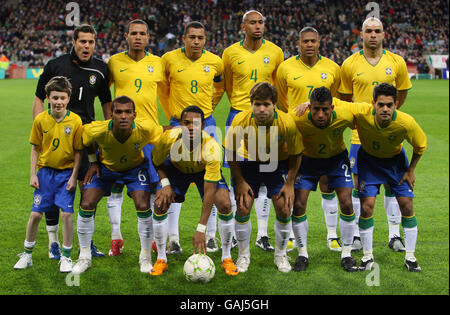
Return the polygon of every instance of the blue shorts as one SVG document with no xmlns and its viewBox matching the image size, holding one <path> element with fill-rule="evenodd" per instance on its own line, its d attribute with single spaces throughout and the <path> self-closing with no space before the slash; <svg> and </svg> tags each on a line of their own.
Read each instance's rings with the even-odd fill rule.
<svg viewBox="0 0 450 315">
<path fill-rule="evenodd" d="M 241 111 L 231 108 L 227 118 L 225 126 L 225 136 L 227 132 L 232 123 L 233 120 L 236 115 L 241 112 Z M 223 167 L 225 167 L 229 168 L 229 166 L 224 153 L 223 162 Z"/>
<path fill-rule="evenodd" d="M 157 172 L 152 162 L 152 151 L 154 147 L 153 145 L 149 144 L 147 144 L 142 150 L 144 155 L 148 161 L 148 169 L 149 181 L 151 184 L 155 183 L 159 181 L 159 177 Z"/>
<path fill-rule="evenodd" d="M 148 160 L 143 160 L 145 161 L 138 166 L 130 170 L 122 172 L 115 172 L 108 169 L 107 167 L 100 163 L 100 177 L 99 179 L 95 173 L 90 183 L 84 186 L 84 189 L 93 188 L 101 189 L 105 191 L 105 195 L 110 195 L 113 184 L 119 181 L 123 182 L 127 187 L 127 192 L 129 196 L 132 191 L 145 191 L 150 192 L 150 184 L 148 172 L 147 168 L 148 166 Z"/>
<path fill-rule="evenodd" d="M 328 188 L 332 190 L 343 187 L 353 188 L 353 183 L 350 170 L 350 164 L 347 149 L 341 153 L 329 158 L 313 158 L 303 155 L 299 171 L 299 178 L 297 178 L 293 188 L 297 189 L 303 189 L 312 191 L 316 191 L 319 180 L 322 175 L 326 175 L 328 178 Z"/>
<path fill-rule="evenodd" d="M 204 123 L 204 128 L 203 130 L 209 134 L 211 136 L 218 142 L 219 142 L 217 136 L 217 128 L 215 119 L 212 114 L 209 117 L 205 118 Z M 172 117 L 169 122 L 171 126 L 179 126 L 180 124 L 180 120 L 173 117 Z"/>
<path fill-rule="evenodd" d="M 360 197 L 372 197 L 378 195 L 380 185 L 386 183 L 390 185 L 390 188 L 396 197 L 407 197 L 414 198 L 413 192 L 406 181 L 399 185 L 398 183 L 402 178 L 409 165 L 408 159 L 404 150 L 399 154 L 391 158 L 378 158 L 370 155 L 361 148 L 358 152 L 358 189 Z"/>
<path fill-rule="evenodd" d="M 164 170 L 166 173 L 170 182 L 172 188 L 175 194 L 175 202 L 180 203 L 184 202 L 186 193 L 191 183 L 195 183 L 202 199 L 204 195 L 204 179 L 205 171 L 189 174 L 184 173 L 179 170 L 171 163 L 170 158 L 167 158 L 164 163 Z M 221 180 L 217 184 L 217 189 L 223 188 L 228 190 L 228 187 L 224 178 L 222 174 Z M 157 191 L 162 188 L 159 182 L 156 188 Z"/>
<path fill-rule="evenodd" d="M 259 188 L 263 183 L 267 188 L 267 197 L 270 198 L 274 195 L 278 194 L 283 186 L 286 180 L 288 172 L 288 160 L 278 161 L 278 164 L 276 170 L 271 172 L 262 172 L 260 167 L 268 163 L 255 162 L 253 161 L 243 161 L 238 163 L 240 167 L 245 181 L 249 184 L 253 192 L 255 199 L 258 197 Z M 232 185 L 235 190 L 235 182 L 232 178 Z"/>
<path fill-rule="evenodd" d="M 349 157 L 350 165 L 350 169 L 352 173 L 357 175 L 358 174 L 357 163 L 357 158 L 358 152 L 361 146 L 360 144 L 351 144 L 350 149 Z"/>
<path fill-rule="evenodd" d="M 41 213 L 51 211 L 55 208 L 59 208 L 64 212 L 73 213 L 73 206 L 75 195 L 75 190 L 71 192 L 67 191 L 66 187 L 72 173 L 72 169 L 59 170 L 51 168 L 45 167 L 38 171 L 37 175 L 39 182 L 39 189 L 35 189 L 33 199 L 32 211 Z"/>
</svg>

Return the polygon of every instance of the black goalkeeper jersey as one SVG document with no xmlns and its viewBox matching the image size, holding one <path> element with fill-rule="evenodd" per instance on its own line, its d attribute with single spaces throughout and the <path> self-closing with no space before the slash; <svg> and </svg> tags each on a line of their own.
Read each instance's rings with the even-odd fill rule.
<svg viewBox="0 0 450 315">
<path fill-rule="evenodd" d="M 46 97 L 45 86 L 52 77 L 57 76 L 64 76 L 68 78 L 72 85 L 72 94 L 68 105 L 68 109 L 76 113 L 81 117 L 83 124 L 85 124 L 95 120 L 94 100 L 97 95 L 102 105 L 111 101 L 111 95 L 109 87 L 109 71 L 107 65 L 102 60 L 92 57 L 88 62 L 81 62 L 76 55 L 72 48 L 72 52 L 51 60 L 47 63 L 39 79 L 35 95 L 44 101 Z"/>
</svg>

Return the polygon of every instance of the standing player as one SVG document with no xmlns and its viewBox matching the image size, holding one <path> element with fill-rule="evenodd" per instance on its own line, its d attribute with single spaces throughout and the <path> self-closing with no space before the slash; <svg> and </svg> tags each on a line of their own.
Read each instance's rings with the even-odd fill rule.
<svg viewBox="0 0 450 315">
<path fill-rule="evenodd" d="M 337 90 L 340 83 L 340 68 L 336 63 L 325 57 L 319 55 L 320 38 L 317 30 L 312 27 L 305 27 L 300 31 L 298 44 L 299 50 L 299 55 L 290 58 L 282 63 L 278 69 L 276 80 L 276 86 L 279 96 L 278 107 L 285 112 L 291 111 L 299 105 L 308 101 L 314 89 L 323 86 L 331 90 L 332 97 L 336 96 Z M 336 193 L 328 188 L 327 178 L 323 176 L 319 182 L 319 186 L 322 193 L 322 207 L 324 212 L 327 229 L 327 244 L 329 249 L 333 251 L 342 251 L 337 233 L 338 207 Z"/>
<path fill-rule="evenodd" d="M 251 88 L 258 82 L 268 82 L 274 84 L 277 68 L 284 59 L 282 50 L 276 45 L 269 41 L 263 39 L 265 28 L 265 18 L 260 12 L 253 10 L 246 12 L 243 17 L 241 28 L 245 33 L 245 39 L 232 45 L 225 49 L 222 56 L 225 72 L 225 88 L 231 105 L 225 128 L 228 129 L 236 115 L 240 112 L 251 108 L 250 93 Z M 271 203 L 267 195 L 267 189 L 263 184 L 259 189 L 258 197 L 255 202 L 255 210 L 257 215 L 258 231 L 256 245 L 264 250 L 274 250 L 268 239 L 267 226 Z M 236 209 L 236 203 L 234 196 L 233 187 L 231 187 L 231 199 L 234 210 Z M 224 160 L 224 166 L 228 167 L 228 163 Z"/>
<path fill-rule="evenodd" d="M 363 49 L 347 58 L 342 65 L 341 70 L 341 84 L 338 91 L 342 96 L 341 99 L 348 101 L 371 103 L 373 90 L 376 85 L 385 82 L 392 84 L 398 89 L 398 96 L 397 109 L 403 104 L 407 96 L 408 90 L 412 87 L 404 59 L 400 56 L 383 49 L 382 43 L 385 35 L 381 21 L 375 17 L 370 17 L 363 22 L 361 35 L 363 42 Z M 405 249 L 403 242 L 400 236 L 400 231 L 401 215 L 398 203 L 393 193 L 389 187 L 385 185 L 385 193 L 384 202 L 389 224 L 389 247 L 395 251 L 404 251 Z M 354 175 L 354 187 L 358 187 L 358 182 L 357 153 L 360 147 L 360 143 L 357 132 L 353 131 L 351 137 L 351 146 L 349 155 L 352 171 Z M 353 203 L 357 218 L 359 216 L 360 202 L 356 189 L 353 195 Z M 354 249 L 359 250 L 361 249 L 359 234 L 355 234 Z"/>
<path fill-rule="evenodd" d="M 361 260 L 360 270 L 370 270 L 374 263 L 373 252 L 373 233 L 374 225 L 373 214 L 376 198 L 381 184 L 388 183 L 399 204 L 401 213 L 401 224 L 403 228 L 405 237 L 405 267 L 410 271 L 422 271 L 414 255 L 417 238 L 417 221 L 413 208 L 414 187 L 415 177 L 414 172 L 418 162 L 426 149 L 427 139 L 425 134 L 413 117 L 397 110 L 397 90 L 393 85 L 386 83 L 381 83 L 374 88 L 372 105 L 343 102 L 354 114 L 359 137 L 361 141 L 361 146 L 358 152 L 358 167 L 359 183 L 358 190 L 361 201 L 361 214 L 359 220 L 359 227 L 364 255 Z M 403 146 L 404 139 L 414 147 L 410 165 Z"/>
<path fill-rule="evenodd" d="M 217 206 L 219 214 L 219 232 L 222 243 L 222 267 L 228 275 L 238 275 L 236 267 L 231 258 L 231 247 L 232 233 L 234 229 L 233 215 L 227 185 L 221 173 L 221 167 L 222 149 L 214 139 L 203 130 L 204 124 L 204 113 L 198 106 L 188 106 L 182 111 L 181 116 L 180 126 L 167 131 L 153 150 L 153 161 L 161 179 L 155 199 L 155 211 L 153 217 L 154 234 L 158 250 L 158 258 L 150 275 L 160 275 L 167 269 L 166 244 L 168 232 L 168 210 L 172 202 L 182 203 L 190 184 L 195 183 L 203 201 L 199 223 L 193 237 L 193 246 L 194 252 L 205 253 L 207 246 L 205 237 L 206 225 L 214 202 Z"/>
<path fill-rule="evenodd" d="M 56 208 L 62 210 L 63 232 L 63 238 L 62 255 L 60 259 L 60 272 L 72 272 L 72 266 L 71 254 L 73 235 L 73 204 L 77 183 L 77 177 L 81 159 L 81 151 L 83 147 L 81 142 L 82 122 L 79 116 L 67 109 L 72 89 L 70 82 L 64 77 L 59 76 L 53 78 L 46 84 L 45 89 L 50 109 L 37 115 L 33 123 L 30 139 L 32 146 L 30 186 L 35 188 L 32 210 L 26 231 L 26 237 L 24 243 L 24 251 L 21 255 L 19 261 L 15 264 L 14 269 L 23 269 L 32 266 L 32 252 L 35 245 L 39 224 L 42 218 L 42 212 L 50 211 Z"/>
<path fill-rule="evenodd" d="M 280 272 L 289 272 L 291 267 L 286 254 L 286 248 L 291 231 L 291 210 L 294 199 L 294 182 L 300 162 L 300 155 L 303 149 L 300 135 L 292 117 L 285 113 L 275 110 L 277 99 L 277 90 L 267 82 L 259 82 L 251 89 L 250 96 L 252 107 L 236 115 L 226 135 L 225 142 L 225 148 L 230 168 L 236 197 L 237 209 L 235 217 L 235 231 L 239 249 L 239 256 L 236 264 L 239 272 L 246 272 L 250 263 L 250 250 L 249 246 L 251 231 L 250 211 L 254 200 L 258 195 L 259 188 L 262 183 L 266 184 L 268 197 L 272 199 L 276 214 L 275 227 L 275 247 L 274 262 Z"/>
<path fill-rule="evenodd" d="M 128 50 L 112 56 L 108 62 L 108 66 L 110 73 L 110 84 L 114 84 L 114 96 L 126 95 L 135 101 L 137 119 L 146 119 L 151 120 L 155 125 L 159 125 L 158 119 L 157 102 L 157 86 L 162 79 L 162 67 L 160 57 L 153 55 L 145 50 L 149 40 L 148 25 L 142 20 L 137 19 L 132 21 L 128 24 L 125 36 L 128 46 Z M 123 241 L 120 228 L 121 218 L 121 210 L 123 199 L 122 192 L 124 184 L 116 183 L 113 187 L 107 202 L 108 212 L 111 224 L 111 247 L 109 253 L 110 257 L 121 253 L 123 246 Z M 148 169 L 149 173 L 152 192 L 153 192 L 158 181 L 157 173 L 151 162 L 151 155 L 152 145 L 149 144 L 143 148 L 144 155 L 149 161 Z"/>
<path fill-rule="evenodd" d="M 72 96 L 67 108 L 81 117 L 83 124 L 89 123 L 95 119 L 94 99 L 97 95 L 102 105 L 104 119 L 110 118 L 111 95 L 108 84 L 108 78 L 109 72 L 106 64 L 101 60 L 93 57 L 93 53 L 95 48 L 96 32 L 91 25 L 83 24 L 75 29 L 73 35 L 73 47 L 70 53 L 49 61 L 44 68 L 44 70 L 39 79 L 33 104 L 33 119 L 44 110 L 44 102 L 46 95 L 45 90 L 45 86 L 53 76 L 64 76 L 68 78 L 72 86 Z M 46 217 L 47 229 L 49 237 L 49 256 L 53 259 L 60 259 L 60 248 L 58 240 L 58 233 L 59 211 L 54 211 L 46 212 Z M 81 194 L 82 192 L 82 186 L 81 184 L 90 163 L 86 152 L 84 151 L 78 177 L 79 183 Z M 105 256 L 104 254 L 98 251 L 93 242 L 91 248 L 93 257 Z"/>
<path fill-rule="evenodd" d="M 328 87 L 318 87 L 311 92 L 309 111 L 304 115 L 298 118 L 292 111 L 291 113 L 302 136 L 304 150 L 299 171 L 300 178 L 295 184 L 295 197 L 292 223 L 297 246 L 299 251 L 299 255 L 293 268 L 294 272 L 306 270 L 308 263 L 307 243 L 308 223 L 306 214 L 307 202 L 310 191 L 316 191 L 318 180 L 323 176 L 327 176 L 329 188 L 336 191 L 341 209 L 339 224 L 343 245 L 341 256 L 341 264 L 345 271 L 357 271 L 356 261 L 351 256 L 351 252 L 356 221 L 352 203 L 352 190 L 353 186 L 348 155 L 343 138 L 344 129 L 354 127 L 354 121 L 353 114 L 344 108 L 334 108 L 332 94 Z"/>
<path fill-rule="evenodd" d="M 206 34 L 204 25 L 195 21 L 187 24 L 182 39 L 185 46 L 162 55 L 163 74 L 163 82 L 158 94 L 163 111 L 170 114 L 170 124 L 174 126 L 179 125 L 181 112 L 189 105 L 195 104 L 203 110 L 205 118 L 205 131 L 216 139 L 216 123 L 212 114 L 224 92 L 222 75 L 224 70 L 222 60 L 217 56 L 205 50 Z M 178 220 L 181 208 L 181 203 L 173 203 L 169 212 L 169 236 L 170 244 L 169 253 L 178 253 L 182 252 L 179 242 Z M 218 250 L 215 236 L 217 216 L 215 206 L 208 222 L 207 238 L 208 252 L 214 252 Z"/>
<path fill-rule="evenodd" d="M 89 147 L 95 142 L 99 147 L 99 164 L 93 164 L 89 170 L 84 181 L 84 188 L 83 197 L 78 214 L 77 228 L 80 250 L 79 259 L 72 269 L 75 274 L 84 273 L 91 265 L 91 253 L 89 247 L 94 231 L 94 220 L 93 216 L 98 203 L 104 195 L 109 195 L 113 184 L 118 181 L 123 181 L 127 188 L 127 192 L 134 201 L 138 218 L 138 233 L 140 237 L 141 249 L 139 259 L 140 271 L 147 274 L 151 269 L 152 223 L 152 212 L 150 208 L 150 189 L 148 171 L 148 164 L 141 150 L 149 143 L 156 144 L 162 135 L 162 127 L 154 124 L 151 120 L 135 120 L 136 114 L 133 100 L 126 96 L 119 96 L 112 101 L 112 120 L 93 122 L 84 127 L 83 136 L 83 145 Z"/>
</svg>

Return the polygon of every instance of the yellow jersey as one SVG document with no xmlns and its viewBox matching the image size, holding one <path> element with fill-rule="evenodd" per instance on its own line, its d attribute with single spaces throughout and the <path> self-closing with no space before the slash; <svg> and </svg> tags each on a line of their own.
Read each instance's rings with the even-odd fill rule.
<svg viewBox="0 0 450 315">
<path fill-rule="evenodd" d="M 303 148 L 301 136 L 292 117 L 284 112 L 275 111 L 275 116 L 271 126 L 257 126 L 252 110 L 250 109 L 238 113 L 233 120 L 231 127 L 227 131 L 224 144 L 225 149 L 232 152 L 236 152 L 239 157 L 249 161 L 266 162 L 270 162 L 287 160 L 290 155 L 298 155 L 303 152 Z"/>
<path fill-rule="evenodd" d="M 218 104 L 223 94 L 223 83 L 222 77 L 224 69 L 221 58 L 210 52 L 203 50 L 202 56 L 198 59 L 193 61 L 186 56 L 184 47 L 166 53 L 161 58 L 163 70 L 163 84 L 159 94 L 161 106 L 174 118 L 179 119 L 183 109 L 191 105 L 196 105 L 202 109 L 206 118 L 210 116 L 213 112 L 214 107 Z"/>
<path fill-rule="evenodd" d="M 241 111 L 251 108 L 250 95 L 250 90 L 257 82 L 268 82 L 274 85 L 278 66 L 283 62 L 284 58 L 283 52 L 280 47 L 269 41 L 263 40 L 261 46 L 253 53 L 244 48 L 243 40 L 233 44 L 225 49 L 223 53 L 222 58 L 225 70 L 225 90 L 228 96 L 232 108 Z"/>
<path fill-rule="evenodd" d="M 304 148 L 303 155 L 314 158 L 330 158 L 343 152 L 346 148 L 343 137 L 343 134 L 346 128 L 354 128 L 354 118 L 352 112 L 343 107 L 335 107 L 332 113 L 330 124 L 325 128 L 319 128 L 314 125 L 311 120 L 311 114 L 308 110 L 300 118 L 292 111 L 288 112 L 293 118 L 301 134 Z"/>
<path fill-rule="evenodd" d="M 371 103 L 373 98 L 373 90 L 375 86 L 381 83 L 388 83 L 393 85 L 399 90 L 407 90 L 413 87 L 409 78 L 406 63 L 402 57 L 389 51 L 383 49 L 381 58 L 376 65 L 370 64 L 366 59 L 362 50 L 353 54 L 344 61 L 341 67 L 341 83 L 338 92 L 341 94 L 352 94 L 354 102 L 360 102 Z M 351 143 L 356 144 L 360 143 L 357 132 L 353 131 L 351 137 Z"/>
<path fill-rule="evenodd" d="M 158 120 L 157 97 L 157 86 L 162 80 L 163 75 L 162 70 L 161 58 L 146 52 L 143 59 L 136 61 L 129 57 L 128 50 L 114 55 L 108 60 L 108 67 L 110 71 L 110 84 L 114 84 L 114 97 L 125 95 L 133 99 L 136 107 L 137 119 L 151 119 L 155 124 L 159 124 Z"/>
<path fill-rule="evenodd" d="M 115 137 L 113 133 L 113 120 L 95 121 L 84 126 L 83 139 L 83 144 L 87 147 L 91 145 L 95 142 L 98 144 L 100 153 L 100 162 L 112 171 L 118 172 L 127 171 L 140 165 L 145 160 L 142 148 L 148 144 L 156 145 L 161 137 L 163 130 L 162 126 L 157 125 L 151 120 L 135 120 L 132 125 L 132 132 L 128 139 L 123 143 L 119 142 Z"/>
<path fill-rule="evenodd" d="M 302 60 L 299 55 L 290 58 L 283 62 L 278 68 L 275 87 L 278 93 L 278 107 L 285 112 L 295 109 L 299 105 L 308 101 L 313 90 L 316 88 L 324 86 L 331 90 L 332 95 L 335 96 L 340 83 L 340 68 L 336 63 L 329 59 L 320 55 L 318 57 L 318 61 L 311 67 L 307 66 Z"/>
<path fill-rule="evenodd" d="M 216 141 L 209 134 L 202 130 L 201 137 L 201 142 L 194 148 L 189 149 L 184 142 L 182 138 L 182 127 L 178 127 L 165 131 L 161 139 L 152 151 L 152 159 L 154 164 L 158 166 L 163 164 L 169 155 L 172 164 L 181 172 L 187 174 L 193 174 L 205 171 L 204 181 L 217 182 L 222 178 L 221 171 L 222 150 Z"/>
<path fill-rule="evenodd" d="M 365 103 L 356 103 L 341 101 L 343 100 L 333 99 L 335 105 L 339 108 L 344 108 L 350 111 L 354 115 L 357 129 L 361 143 L 362 148 L 371 155 L 380 158 L 390 158 L 401 153 L 403 146 L 403 141 L 405 140 L 412 145 L 414 154 L 422 155 L 426 148 L 427 144 L 427 139 L 425 133 L 417 123 L 413 117 L 401 111 L 395 110 L 393 116 L 392 121 L 388 126 L 383 128 L 377 123 L 375 115 L 375 110 L 371 104 Z"/>
<path fill-rule="evenodd" d="M 83 149 L 81 136 L 83 131 L 82 120 L 77 114 L 68 110 L 63 120 L 58 123 L 53 117 L 50 110 L 40 113 L 34 120 L 29 140 L 31 144 L 41 147 L 41 153 L 37 165 L 37 169 L 44 167 L 48 167 L 61 170 L 64 169 L 72 169 L 74 164 L 74 156 L 75 150 L 79 151 Z"/>
</svg>

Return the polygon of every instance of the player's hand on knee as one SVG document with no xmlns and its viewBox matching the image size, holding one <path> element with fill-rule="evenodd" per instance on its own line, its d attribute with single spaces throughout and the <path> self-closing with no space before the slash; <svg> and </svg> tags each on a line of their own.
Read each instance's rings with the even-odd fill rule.
<svg viewBox="0 0 450 315">
<path fill-rule="evenodd" d="M 292 208 L 295 196 L 294 189 L 293 185 L 283 185 L 283 186 L 278 194 L 277 193 L 276 199 L 281 199 L 279 198 L 284 197 L 284 202 L 283 211 L 290 211 L 291 207 Z"/>
<path fill-rule="evenodd" d="M 97 175 L 98 178 L 100 178 L 100 165 L 99 167 L 98 163 L 91 163 L 91 164 L 84 178 L 83 182 L 83 186 L 87 185 L 87 184 L 91 183 L 92 179 L 94 175 Z"/>
<path fill-rule="evenodd" d="M 249 209 L 251 206 L 251 202 L 254 197 L 253 191 L 247 182 L 242 182 L 236 186 L 236 190 L 235 194 L 236 198 L 236 202 L 239 208 L 241 209 L 246 208 L 244 209 Z"/>
<path fill-rule="evenodd" d="M 155 202 L 155 207 L 156 207 L 164 211 L 167 211 L 170 206 L 170 204 L 174 202 L 175 200 L 175 194 L 169 184 L 169 186 L 162 187 L 156 194 L 154 204 Z"/>
<path fill-rule="evenodd" d="M 35 175 L 31 175 L 30 180 L 30 186 L 34 188 L 39 189 L 39 181 L 37 175 L 33 174 Z"/>
<path fill-rule="evenodd" d="M 416 177 L 414 172 L 410 171 L 406 171 L 403 176 L 399 183 L 399 185 L 404 184 L 402 183 L 406 181 L 411 189 L 413 190 Z"/>
</svg>

